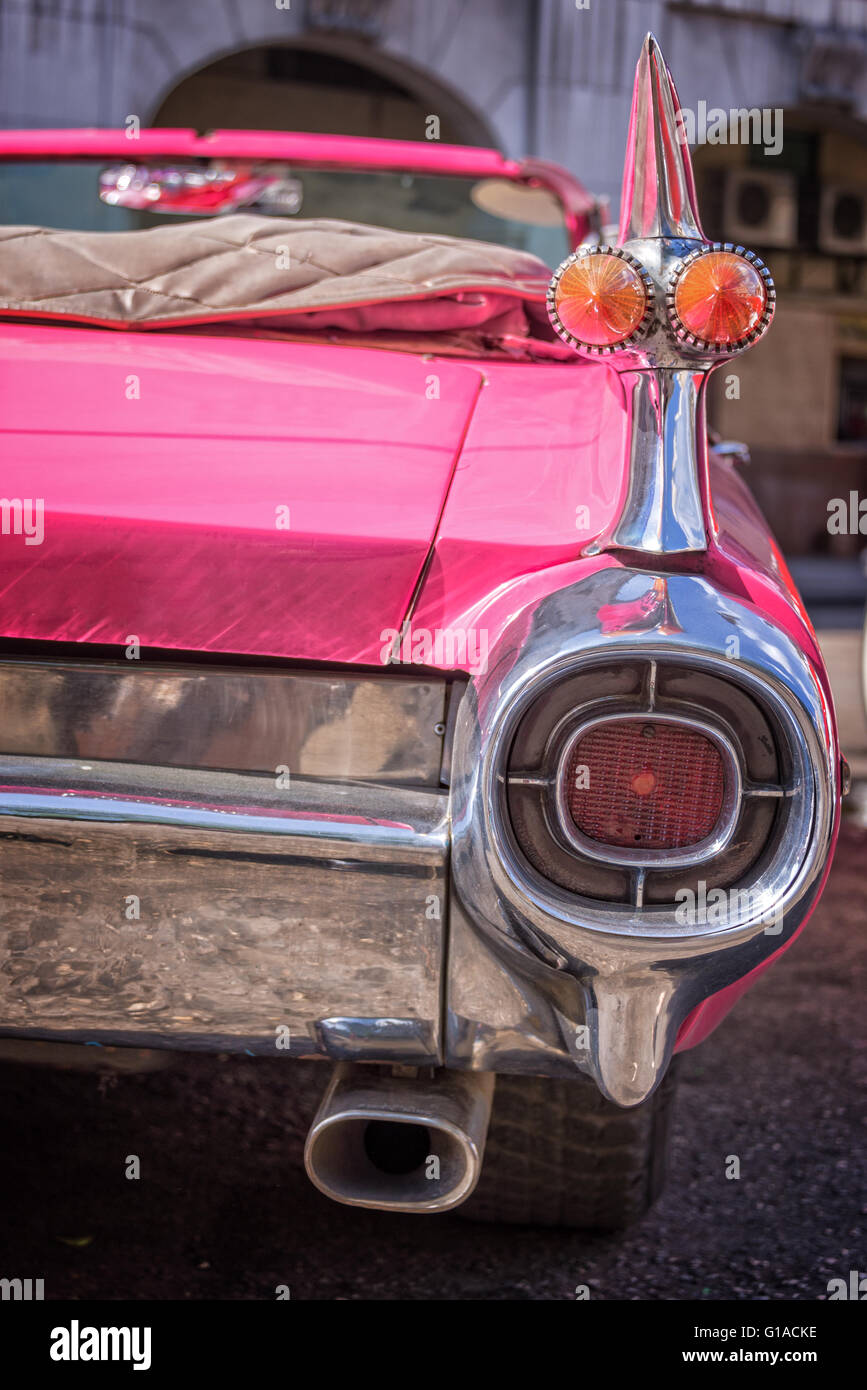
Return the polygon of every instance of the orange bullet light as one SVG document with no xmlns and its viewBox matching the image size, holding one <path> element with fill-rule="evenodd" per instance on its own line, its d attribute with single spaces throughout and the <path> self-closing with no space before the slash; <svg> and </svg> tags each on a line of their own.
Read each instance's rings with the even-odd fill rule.
<svg viewBox="0 0 867 1390">
<path fill-rule="evenodd" d="M 603 249 L 575 254 L 555 276 L 549 301 L 552 322 L 559 335 L 573 345 L 602 353 L 610 351 L 632 339 L 644 323 L 650 307 L 650 287 L 646 276 L 623 254 Z"/>
<path fill-rule="evenodd" d="M 678 276 L 669 303 L 673 325 L 679 337 L 721 350 L 745 346 L 763 332 L 770 319 L 769 279 L 762 275 L 763 265 L 753 257 L 726 250 L 712 250 L 689 259 Z"/>
</svg>

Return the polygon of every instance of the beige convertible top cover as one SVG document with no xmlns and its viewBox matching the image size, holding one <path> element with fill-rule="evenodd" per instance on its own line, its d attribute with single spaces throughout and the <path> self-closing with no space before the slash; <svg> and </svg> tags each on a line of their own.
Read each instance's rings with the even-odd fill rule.
<svg viewBox="0 0 867 1390">
<path fill-rule="evenodd" d="M 132 232 L 100 233 L 17 226 L 0 227 L 0 315 L 38 316 L 123 329 L 189 327 L 234 321 L 239 329 L 265 328 L 286 332 L 338 330 L 353 337 L 383 334 L 418 351 L 419 340 L 432 336 L 440 351 L 449 340 L 459 351 L 540 349 L 545 355 L 573 355 L 554 338 L 543 304 L 551 271 L 532 254 L 473 240 L 405 233 L 362 224 L 327 219 L 299 220 L 237 214 Z"/>
</svg>

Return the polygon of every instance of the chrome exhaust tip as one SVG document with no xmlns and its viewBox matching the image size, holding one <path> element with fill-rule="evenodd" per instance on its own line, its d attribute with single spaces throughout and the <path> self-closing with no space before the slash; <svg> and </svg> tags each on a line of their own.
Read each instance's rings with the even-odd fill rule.
<svg viewBox="0 0 867 1390">
<path fill-rule="evenodd" d="M 454 1209 L 470 1195 L 480 1176 L 495 1080 L 494 1073 L 426 1069 L 410 1075 L 390 1068 L 338 1063 L 311 1128 L 305 1146 L 305 1166 L 312 1183 L 329 1198 L 346 1204 L 384 1210 L 432 1213 Z"/>
</svg>

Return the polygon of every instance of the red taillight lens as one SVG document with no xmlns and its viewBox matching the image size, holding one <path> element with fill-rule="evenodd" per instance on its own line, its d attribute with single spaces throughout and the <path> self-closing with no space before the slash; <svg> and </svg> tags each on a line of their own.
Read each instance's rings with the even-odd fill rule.
<svg viewBox="0 0 867 1390">
<path fill-rule="evenodd" d="M 553 322 L 559 333 L 564 330 L 580 345 L 599 348 L 613 347 L 628 340 L 642 324 L 648 309 L 648 291 L 638 270 L 624 257 L 604 251 L 581 255 L 568 264 L 556 280 L 553 296 Z"/>
<path fill-rule="evenodd" d="M 726 778 L 721 755 L 712 740 L 683 725 L 650 720 L 611 720 L 590 729 L 577 742 L 567 763 L 565 795 L 569 813 L 577 829 L 593 841 L 641 850 L 675 850 L 700 842 L 710 835 L 721 816 Z"/>
<path fill-rule="evenodd" d="M 768 303 L 768 291 L 762 276 L 752 263 L 742 255 L 723 251 L 711 251 L 699 256 L 685 266 L 676 283 L 673 302 L 674 315 L 678 328 L 701 341 L 716 347 L 732 347 L 743 343 L 760 330 Z"/>
</svg>

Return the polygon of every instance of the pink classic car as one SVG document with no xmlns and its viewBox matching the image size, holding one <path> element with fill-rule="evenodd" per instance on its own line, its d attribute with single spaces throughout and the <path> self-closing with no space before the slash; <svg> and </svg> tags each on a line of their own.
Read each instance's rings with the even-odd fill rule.
<svg viewBox="0 0 867 1390">
<path fill-rule="evenodd" d="M 480 149 L 278 133 L 159 130 L 0 133 L 0 405 L 3 444 L 0 555 L 0 876 L 0 1033 L 6 1037 L 285 1056 L 289 1088 L 296 1059 L 321 1059 L 323 1097 L 305 1146 L 309 1177 L 329 1196 L 347 1204 L 431 1213 L 459 1206 L 480 1218 L 614 1227 L 641 1214 L 660 1187 L 676 1054 L 699 1043 L 805 925 L 827 875 L 844 779 L 828 682 L 815 637 L 774 540 L 726 450 L 709 448 L 704 401 L 709 374 L 765 334 L 775 307 L 770 273 L 748 248 L 710 243 L 702 231 L 675 89 L 651 35 L 638 65 L 618 235 L 605 239 L 603 209 L 565 170 Z"/>
</svg>

